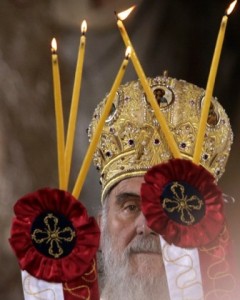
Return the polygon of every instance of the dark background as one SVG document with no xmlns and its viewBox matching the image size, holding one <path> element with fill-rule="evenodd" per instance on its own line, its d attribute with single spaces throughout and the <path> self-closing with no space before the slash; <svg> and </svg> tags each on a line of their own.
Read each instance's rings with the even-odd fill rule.
<svg viewBox="0 0 240 300">
<path fill-rule="evenodd" d="M 12 208 L 17 199 L 27 193 L 46 186 L 58 187 L 55 123 L 52 81 L 50 43 L 54 35 L 58 41 L 65 119 L 67 125 L 80 33 L 80 24 L 85 17 L 88 24 L 86 54 L 84 68 L 73 164 L 69 191 L 71 191 L 87 148 L 87 140 L 86 130 L 95 106 L 110 89 L 124 55 L 125 49 L 116 25 L 113 10 L 123 10 L 135 3 L 139 4 L 125 24 L 147 76 L 156 76 L 168 69 L 169 76 L 187 80 L 201 87 L 205 87 L 221 19 L 230 2 L 215 0 L 208 1 L 164 0 L 120 1 L 94 0 L 38 0 L 2 0 L 0 8 L 0 176 L 0 224 L 1 228 L 0 267 L 0 299 L 13 300 L 22 299 L 20 271 L 15 257 L 8 243 L 10 226 L 13 213 Z M 240 173 L 239 166 L 240 132 L 240 5 L 238 5 L 229 20 L 215 87 L 214 93 L 225 108 L 230 118 L 234 134 L 234 142 L 226 171 L 219 183 L 225 193 L 235 198 L 236 204 L 227 204 L 226 211 L 237 252 L 240 251 L 239 227 L 240 223 L 238 215 L 240 211 L 239 196 Z M 96 172 L 92 166 L 80 197 L 82 202 L 87 206 L 90 214 L 96 214 L 100 205 L 100 189 Z M 137 78 L 134 70 L 130 64 L 123 82 Z"/>
</svg>

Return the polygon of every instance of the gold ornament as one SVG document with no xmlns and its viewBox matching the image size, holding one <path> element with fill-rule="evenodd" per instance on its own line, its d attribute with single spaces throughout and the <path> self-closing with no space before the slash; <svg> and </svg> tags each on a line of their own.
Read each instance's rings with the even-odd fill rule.
<svg viewBox="0 0 240 300">
<path fill-rule="evenodd" d="M 97 149 L 94 155 L 94 164 L 101 173 L 102 195 L 102 199 L 104 199 L 108 190 L 121 180 L 131 177 L 144 175 L 147 170 L 153 166 L 167 161 L 173 157 L 151 107 L 139 81 L 133 81 L 121 86 L 118 91 L 110 113 L 105 123 Z M 183 158 L 192 160 L 205 92 L 203 89 L 196 86 L 183 80 L 179 80 L 165 76 L 153 78 L 148 78 L 148 82 L 155 95 L 160 108 L 165 118 L 177 144 Z M 200 164 L 208 170 L 218 180 L 224 172 L 226 163 L 228 158 L 233 137 L 231 128 L 228 117 L 216 98 L 212 98 L 201 155 Z M 90 140 L 96 128 L 99 119 L 103 110 L 106 98 L 98 105 L 95 111 L 88 131 Z"/>
</svg>

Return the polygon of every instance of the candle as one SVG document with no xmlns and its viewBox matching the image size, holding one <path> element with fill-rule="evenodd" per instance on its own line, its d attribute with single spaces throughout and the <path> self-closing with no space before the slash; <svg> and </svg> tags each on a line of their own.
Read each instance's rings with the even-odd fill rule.
<svg viewBox="0 0 240 300">
<path fill-rule="evenodd" d="M 194 153 L 193 158 L 193 163 L 199 164 L 201 155 L 204 138 L 210 106 L 213 93 L 214 86 L 217 72 L 223 43 L 229 14 L 231 13 L 235 6 L 238 0 L 236 0 L 231 3 L 226 13 L 223 17 L 221 23 L 218 35 L 214 52 L 213 56 L 210 70 L 204 99 L 203 104 L 200 121 L 197 135 L 196 140 Z"/>
<path fill-rule="evenodd" d="M 59 187 L 60 189 L 64 189 L 65 185 L 65 173 L 64 152 L 65 143 L 64 138 L 64 123 L 63 118 L 62 101 L 61 90 L 60 77 L 58 60 L 57 51 L 57 43 L 55 38 L 53 38 L 52 43 L 52 65 L 53 79 L 54 95 L 56 122 L 57 143 L 58 165 Z"/>
<path fill-rule="evenodd" d="M 87 24 L 85 20 L 84 19 L 81 26 L 81 30 L 82 34 L 81 35 L 79 48 L 77 64 L 75 74 L 75 78 L 72 97 L 70 113 L 68 127 L 66 145 L 65 152 L 66 174 L 66 190 L 68 187 L 69 177 L 71 165 L 73 148 L 74 139 L 76 124 L 77 115 L 79 102 L 79 98 L 81 86 L 84 57 L 85 52 L 86 38 L 85 34 L 87 29 Z"/>
<path fill-rule="evenodd" d="M 155 97 L 149 85 L 144 72 L 139 61 L 126 30 L 122 21 L 125 17 L 127 17 L 134 8 L 135 7 L 131 7 L 131 8 L 124 12 L 117 14 L 117 19 L 118 17 L 117 24 L 124 42 L 126 46 L 131 46 L 132 50 L 131 59 L 134 67 L 139 78 L 143 88 L 147 96 L 147 98 L 151 105 L 155 113 L 155 115 L 160 125 L 161 129 L 163 133 L 174 158 L 180 158 L 181 154 L 178 148 L 171 131 L 170 130 L 164 116 L 161 111 L 158 105 Z"/>
<path fill-rule="evenodd" d="M 75 198 L 78 198 L 81 192 L 82 187 L 92 160 L 93 155 L 95 151 L 102 131 L 105 121 L 109 114 L 118 89 L 121 83 L 127 67 L 131 53 L 131 49 L 129 46 L 126 51 L 125 57 L 121 65 L 110 92 L 107 98 L 106 103 L 99 121 L 95 132 L 92 138 L 91 142 L 89 146 L 83 162 L 74 188 L 72 194 Z"/>
</svg>

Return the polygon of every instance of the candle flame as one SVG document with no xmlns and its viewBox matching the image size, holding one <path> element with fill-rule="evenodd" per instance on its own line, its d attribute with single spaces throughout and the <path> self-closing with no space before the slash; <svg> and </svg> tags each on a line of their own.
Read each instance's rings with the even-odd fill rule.
<svg viewBox="0 0 240 300">
<path fill-rule="evenodd" d="M 56 38 L 53 38 L 51 43 L 52 51 L 55 52 L 57 51 L 57 43 Z"/>
<path fill-rule="evenodd" d="M 132 50 L 131 46 L 128 46 L 126 49 L 125 56 L 128 60 L 129 59 L 131 55 Z"/>
<path fill-rule="evenodd" d="M 133 6 L 126 10 L 117 14 L 117 17 L 122 21 L 126 19 L 134 9 L 136 6 L 137 5 L 133 5 Z"/>
<path fill-rule="evenodd" d="M 83 20 L 82 24 L 81 25 L 81 30 L 82 34 L 85 34 L 87 30 L 87 24 L 86 20 Z"/>
<path fill-rule="evenodd" d="M 234 9 L 237 3 L 237 0 L 236 0 L 232 2 L 229 6 L 226 12 L 227 15 L 230 15 Z"/>
</svg>

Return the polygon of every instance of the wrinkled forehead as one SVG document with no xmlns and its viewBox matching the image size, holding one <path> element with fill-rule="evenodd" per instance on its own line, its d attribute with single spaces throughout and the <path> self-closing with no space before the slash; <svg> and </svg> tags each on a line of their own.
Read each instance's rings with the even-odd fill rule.
<svg viewBox="0 0 240 300">
<path fill-rule="evenodd" d="M 107 198 L 113 199 L 122 194 L 126 193 L 139 195 L 140 197 L 141 187 L 141 186 L 144 181 L 144 177 L 143 176 L 139 176 L 137 177 L 133 177 L 122 180 L 113 186 L 109 192 L 107 196 Z"/>
</svg>

